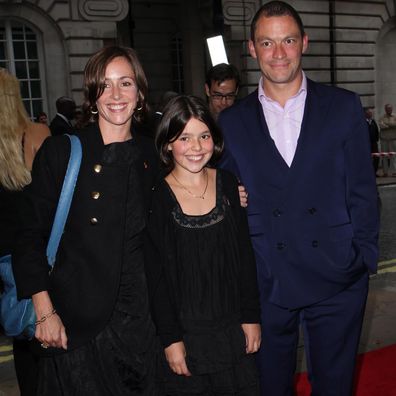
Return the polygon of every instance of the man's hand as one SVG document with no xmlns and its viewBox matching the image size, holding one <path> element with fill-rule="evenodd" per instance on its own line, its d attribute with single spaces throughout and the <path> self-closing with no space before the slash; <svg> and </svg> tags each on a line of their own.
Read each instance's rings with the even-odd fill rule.
<svg viewBox="0 0 396 396">
<path fill-rule="evenodd" d="M 185 360 L 186 352 L 185 348 L 184 343 L 180 341 L 172 344 L 165 349 L 165 355 L 170 367 L 172 371 L 179 375 L 192 376 L 188 369 Z"/>
<path fill-rule="evenodd" d="M 260 347 L 261 341 L 261 326 L 258 324 L 254 324 L 246 323 L 241 325 L 245 335 L 246 343 L 246 353 L 253 353 L 257 352 Z"/>
<path fill-rule="evenodd" d="M 240 205 L 243 207 L 247 207 L 248 205 L 248 194 L 245 188 L 245 186 L 241 185 L 238 186 L 240 201 Z"/>
</svg>

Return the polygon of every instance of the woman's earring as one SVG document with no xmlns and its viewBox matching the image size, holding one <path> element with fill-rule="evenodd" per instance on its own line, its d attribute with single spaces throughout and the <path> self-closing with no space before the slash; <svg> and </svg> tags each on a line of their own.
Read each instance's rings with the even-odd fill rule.
<svg viewBox="0 0 396 396">
<path fill-rule="evenodd" d="M 91 106 L 90 109 L 91 114 L 95 115 L 98 114 L 98 110 L 96 106 Z"/>
<path fill-rule="evenodd" d="M 137 106 L 135 110 L 137 111 L 141 111 L 143 108 L 143 106 L 141 102 L 140 103 L 140 99 L 137 103 Z"/>
<path fill-rule="evenodd" d="M 168 151 L 172 151 L 172 149 L 171 145 L 168 145 Z"/>
</svg>

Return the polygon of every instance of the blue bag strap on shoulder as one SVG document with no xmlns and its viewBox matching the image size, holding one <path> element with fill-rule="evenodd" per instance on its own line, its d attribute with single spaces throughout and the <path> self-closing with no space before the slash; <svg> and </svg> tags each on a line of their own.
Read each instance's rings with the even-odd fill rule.
<svg viewBox="0 0 396 396">
<path fill-rule="evenodd" d="M 69 137 L 71 145 L 70 157 L 63 184 L 51 232 L 47 247 L 47 257 L 49 265 L 53 268 L 55 261 L 57 252 L 61 237 L 63 233 L 66 221 L 69 211 L 80 167 L 82 156 L 82 150 L 81 143 L 78 137 L 73 135 L 65 135 Z"/>
</svg>

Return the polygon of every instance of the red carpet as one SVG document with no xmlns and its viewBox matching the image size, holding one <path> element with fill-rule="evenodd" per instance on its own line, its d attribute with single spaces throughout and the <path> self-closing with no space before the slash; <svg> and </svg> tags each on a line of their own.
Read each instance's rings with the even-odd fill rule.
<svg viewBox="0 0 396 396">
<path fill-rule="evenodd" d="M 356 371 L 355 386 L 355 396 L 396 396 L 396 345 L 391 346 L 369 352 L 358 356 Z M 297 396 L 310 396 L 310 385 L 308 381 L 306 373 L 296 374 L 295 387 Z"/>
</svg>

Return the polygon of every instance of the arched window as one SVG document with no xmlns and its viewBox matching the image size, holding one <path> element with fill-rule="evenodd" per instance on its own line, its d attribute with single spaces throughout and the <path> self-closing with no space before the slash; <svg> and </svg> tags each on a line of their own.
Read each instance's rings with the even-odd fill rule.
<svg viewBox="0 0 396 396">
<path fill-rule="evenodd" d="M 38 113 L 46 110 L 46 101 L 44 97 L 44 83 L 43 78 L 44 74 L 42 66 L 43 62 L 41 61 L 42 57 L 39 45 L 39 38 L 37 33 L 30 27 L 20 21 L 7 19 L 8 20 L 0 20 L 0 67 L 6 68 L 19 79 L 21 87 L 21 93 L 27 112 L 33 121 Z"/>
</svg>

